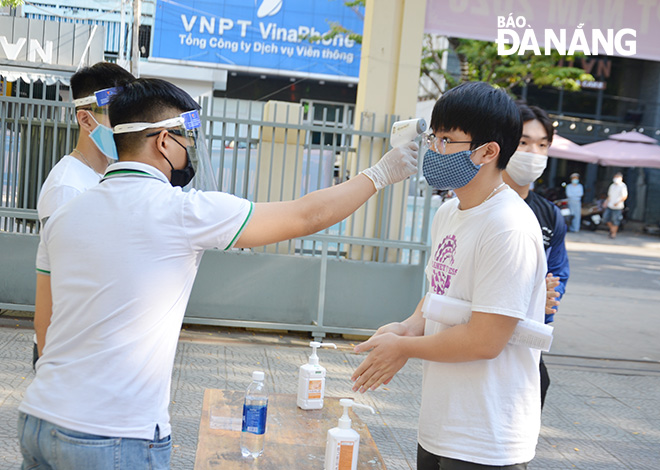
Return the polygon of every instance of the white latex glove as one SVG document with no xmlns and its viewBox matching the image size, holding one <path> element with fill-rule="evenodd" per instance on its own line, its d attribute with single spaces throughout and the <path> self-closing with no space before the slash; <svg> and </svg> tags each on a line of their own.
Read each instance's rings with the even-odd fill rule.
<svg viewBox="0 0 660 470">
<path fill-rule="evenodd" d="M 375 165 L 364 170 L 362 173 L 373 181 L 377 191 L 389 185 L 402 181 L 412 175 L 417 173 L 417 158 L 419 147 L 417 143 L 413 141 L 391 150 L 382 157 Z"/>
</svg>

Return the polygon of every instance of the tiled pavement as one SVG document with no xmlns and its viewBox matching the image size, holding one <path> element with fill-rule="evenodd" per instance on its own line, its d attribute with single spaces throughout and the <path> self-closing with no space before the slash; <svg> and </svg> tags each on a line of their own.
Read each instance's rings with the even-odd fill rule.
<svg viewBox="0 0 660 470">
<path fill-rule="evenodd" d="M 543 426 L 535 459 L 530 469 L 635 470 L 656 470 L 660 468 L 660 364 L 650 362 L 604 361 L 547 355 L 546 359 L 552 380 L 543 415 Z M 173 428 L 174 449 L 171 469 L 192 470 L 194 461 L 204 388 L 244 389 L 249 384 L 251 371 L 258 368 L 265 370 L 271 393 L 296 393 L 297 368 L 307 360 L 310 350 L 307 345 L 310 339 L 302 335 L 267 333 L 205 327 L 183 330 L 179 344 L 173 375 L 171 412 Z M 389 470 L 415 469 L 416 434 L 421 376 L 421 361 L 410 361 L 387 387 L 358 397 L 360 401 L 374 407 L 378 414 L 359 413 L 367 424 Z M 20 459 L 15 433 L 16 409 L 33 375 L 31 368 L 31 322 L 0 316 L 0 470 L 20 469 Z M 328 369 L 327 396 L 351 397 L 349 376 L 361 359 L 352 353 L 352 341 L 332 337 L 339 350 L 320 350 L 321 363 Z"/>
</svg>

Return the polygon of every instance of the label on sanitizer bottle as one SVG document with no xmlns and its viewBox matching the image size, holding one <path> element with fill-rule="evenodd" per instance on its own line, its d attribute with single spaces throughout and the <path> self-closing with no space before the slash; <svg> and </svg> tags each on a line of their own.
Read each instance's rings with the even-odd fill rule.
<svg viewBox="0 0 660 470">
<path fill-rule="evenodd" d="M 338 448 L 339 456 L 337 460 L 337 465 L 336 470 L 351 470 L 352 466 L 354 446 L 355 443 L 352 441 L 340 441 L 338 444 Z"/>
<path fill-rule="evenodd" d="M 323 397 L 321 396 L 322 390 L 322 385 L 323 381 L 320 379 L 310 379 L 308 382 L 308 388 L 307 395 L 308 395 L 307 399 L 320 399 Z"/>
</svg>

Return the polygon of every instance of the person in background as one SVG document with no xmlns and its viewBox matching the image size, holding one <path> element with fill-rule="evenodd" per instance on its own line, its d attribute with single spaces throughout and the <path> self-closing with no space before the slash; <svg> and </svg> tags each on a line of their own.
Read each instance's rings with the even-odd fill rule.
<svg viewBox="0 0 660 470">
<path fill-rule="evenodd" d="M 565 245 L 566 225 L 562 214 L 557 206 L 538 194 L 530 190 L 531 184 L 541 176 L 547 165 L 548 150 L 552 142 L 554 131 L 550 117 L 540 108 L 517 102 L 523 121 L 523 129 L 518 149 L 511 158 L 502 176 L 504 181 L 522 197 L 534 213 L 541 227 L 548 268 L 546 279 L 547 287 L 547 295 L 545 311 L 545 324 L 553 322 L 559 303 L 565 291 L 570 272 L 568 256 Z M 542 356 L 540 360 L 541 398 L 542 409 L 550 383 L 550 378 Z"/>
<path fill-rule="evenodd" d="M 117 88 L 136 79 L 133 75 L 114 63 L 100 62 L 88 67 L 82 68 L 71 77 L 70 87 L 75 106 L 75 113 L 79 128 L 79 135 L 75 146 L 69 154 L 62 157 L 50 171 L 40 191 L 37 206 L 37 213 L 42 229 L 55 211 L 76 196 L 98 184 L 109 162 L 116 160 L 117 156 L 109 119 L 107 102 L 108 92 L 103 93 L 104 90 L 115 92 Z M 33 352 L 33 368 L 38 358 L 37 339 L 35 333 Z M 97 98 L 96 92 L 101 92 Z"/>
<path fill-rule="evenodd" d="M 571 212 L 572 217 L 571 224 L 569 228 L 569 232 L 579 232 L 581 221 L 581 200 L 584 194 L 584 189 L 580 181 L 580 176 L 577 172 L 570 175 L 571 183 L 565 186 L 565 190 L 568 201 L 568 206 Z"/>
<path fill-rule="evenodd" d="M 623 181 L 623 176 L 621 172 L 618 172 L 614 175 L 612 184 L 609 187 L 605 204 L 606 209 L 603 216 L 603 220 L 607 225 L 610 231 L 608 238 L 615 239 L 621 222 L 623 218 L 624 203 L 628 196 L 627 186 Z"/>
</svg>

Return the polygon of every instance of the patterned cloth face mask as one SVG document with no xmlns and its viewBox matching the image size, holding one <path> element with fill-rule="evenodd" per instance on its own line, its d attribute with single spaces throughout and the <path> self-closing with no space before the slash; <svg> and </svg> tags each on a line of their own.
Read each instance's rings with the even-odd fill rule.
<svg viewBox="0 0 660 470">
<path fill-rule="evenodd" d="M 429 185 L 438 190 L 445 190 L 461 188 L 466 185 L 475 177 L 482 165 L 475 165 L 470 158 L 473 153 L 488 144 L 486 143 L 473 150 L 467 150 L 450 154 L 442 154 L 430 148 L 425 152 L 423 159 L 423 175 Z"/>
</svg>

